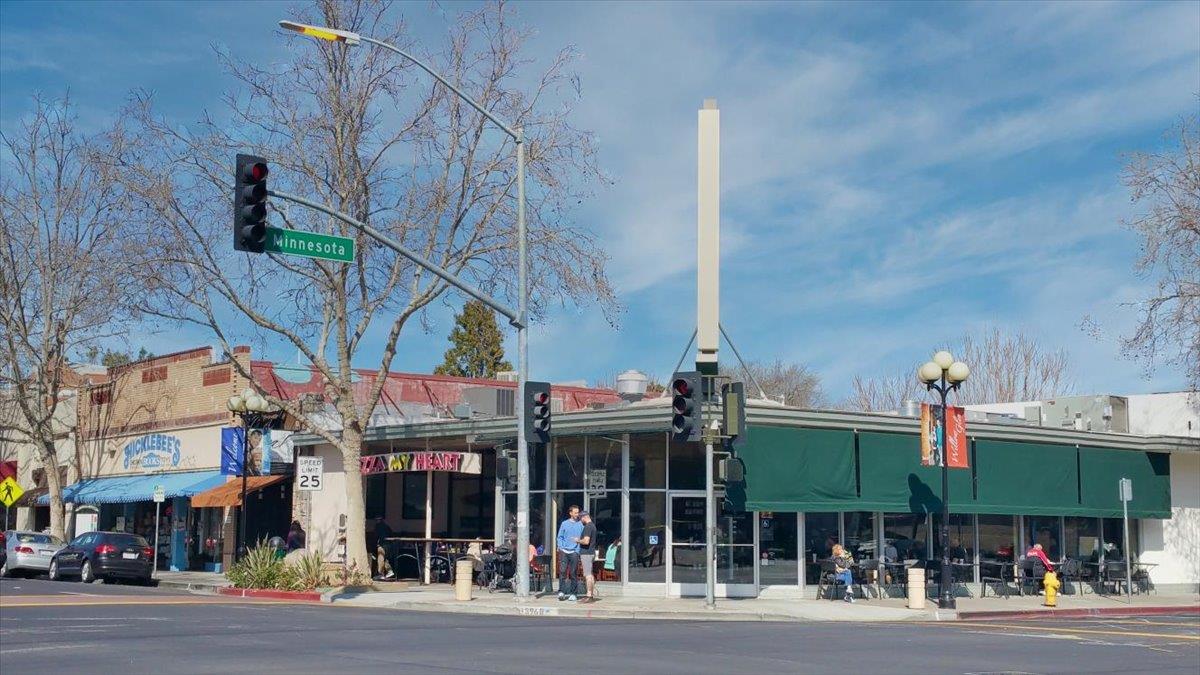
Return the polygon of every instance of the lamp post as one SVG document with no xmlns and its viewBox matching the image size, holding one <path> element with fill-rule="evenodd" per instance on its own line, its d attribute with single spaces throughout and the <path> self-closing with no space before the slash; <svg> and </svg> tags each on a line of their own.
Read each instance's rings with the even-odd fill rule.
<svg viewBox="0 0 1200 675">
<path fill-rule="evenodd" d="M 526 384 L 528 377 L 528 355 L 527 340 L 528 312 L 527 256 L 528 240 L 525 208 L 525 152 L 523 128 L 514 128 L 503 122 L 420 59 L 405 51 L 387 43 L 349 31 L 303 24 L 284 20 L 278 22 L 282 28 L 319 39 L 344 43 L 348 46 L 368 43 L 393 52 L 416 65 L 441 83 L 514 140 L 517 172 L 518 305 L 517 320 L 510 322 L 517 328 L 518 366 L 518 378 L 516 414 L 518 471 L 517 520 L 516 551 L 525 552 L 529 545 L 529 475 L 528 448 L 525 431 L 525 410 Z M 526 598 L 529 594 L 529 565 L 517 565 L 517 581 L 516 596 Z"/>
<path fill-rule="evenodd" d="M 953 589 L 949 539 L 949 514 L 948 465 L 946 447 L 946 415 L 947 397 L 950 391 L 956 390 L 969 377 L 969 368 L 964 362 L 955 361 L 950 352 L 942 350 L 935 353 L 931 361 L 924 363 L 918 370 L 918 379 L 930 390 L 938 393 L 940 400 L 938 415 L 939 433 L 936 440 L 939 457 L 934 458 L 940 462 L 942 469 L 942 485 L 941 489 L 942 515 L 939 534 L 942 548 L 942 556 L 939 583 L 939 607 L 943 609 L 952 609 L 956 607 Z"/>
<path fill-rule="evenodd" d="M 235 561 L 240 560 L 245 554 L 245 542 L 247 527 L 247 476 L 249 469 L 249 437 L 251 429 L 261 425 L 263 416 L 269 409 L 269 404 L 266 399 L 249 387 L 239 395 L 230 398 L 227 403 L 227 408 L 236 416 L 240 418 L 244 432 L 243 437 L 241 471 L 241 498 L 240 519 L 235 550 Z"/>
</svg>

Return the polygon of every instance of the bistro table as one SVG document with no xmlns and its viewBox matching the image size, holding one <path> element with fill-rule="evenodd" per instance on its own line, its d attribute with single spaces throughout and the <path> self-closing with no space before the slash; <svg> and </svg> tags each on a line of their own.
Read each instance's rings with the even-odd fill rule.
<svg viewBox="0 0 1200 675">
<path fill-rule="evenodd" d="M 460 555 L 465 555 L 470 545 L 475 544 L 482 546 L 492 540 L 436 537 L 390 537 L 383 540 L 387 542 L 395 542 L 399 550 L 403 551 L 407 546 L 411 546 L 412 553 L 397 553 L 395 560 L 410 557 L 415 561 L 419 580 L 424 584 L 433 583 L 430 572 L 434 563 L 444 564 L 446 573 L 449 578 L 453 561 Z M 453 560 L 450 556 L 456 556 Z"/>
</svg>

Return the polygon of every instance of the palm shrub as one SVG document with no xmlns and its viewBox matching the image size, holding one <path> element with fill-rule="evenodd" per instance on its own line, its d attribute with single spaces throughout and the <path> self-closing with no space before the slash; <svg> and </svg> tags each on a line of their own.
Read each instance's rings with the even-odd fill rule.
<svg viewBox="0 0 1200 675">
<path fill-rule="evenodd" d="M 264 540 L 249 550 L 243 558 L 231 566 L 225 575 L 235 588 L 265 589 L 288 589 L 292 586 L 291 574 L 282 560 L 276 556 L 276 547 L 267 545 Z"/>
</svg>

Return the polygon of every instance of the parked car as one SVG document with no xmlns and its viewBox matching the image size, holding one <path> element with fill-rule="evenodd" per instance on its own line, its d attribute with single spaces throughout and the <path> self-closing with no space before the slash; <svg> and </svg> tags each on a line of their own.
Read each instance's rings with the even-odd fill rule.
<svg viewBox="0 0 1200 675">
<path fill-rule="evenodd" d="M 7 558 L 6 537 L 4 532 L 0 530 L 0 567 L 6 562 Z"/>
<path fill-rule="evenodd" d="M 76 576 L 85 583 L 90 583 L 98 578 L 104 579 L 125 578 L 149 584 L 152 575 L 153 549 L 142 536 L 123 532 L 90 532 L 77 537 L 53 556 L 48 571 L 50 580 L 59 580 L 69 576 Z"/>
<path fill-rule="evenodd" d="M 14 576 L 22 572 L 46 572 L 55 553 L 63 547 L 63 542 L 51 534 L 27 531 L 10 531 L 0 534 L 6 542 L 4 546 L 5 556 L 0 565 L 0 577 Z"/>
</svg>

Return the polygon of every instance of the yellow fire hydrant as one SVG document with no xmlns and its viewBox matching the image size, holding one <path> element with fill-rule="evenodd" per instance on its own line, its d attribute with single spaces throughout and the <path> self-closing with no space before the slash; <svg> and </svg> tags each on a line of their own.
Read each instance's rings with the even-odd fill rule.
<svg viewBox="0 0 1200 675">
<path fill-rule="evenodd" d="M 1045 601 L 1044 605 L 1048 607 L 1057 607 L 1057 592 L 1061 585 L 1054 571 L 1047 571 L 1044 576 L 1043 583 L 1045 594 Z"/>
</svg>

